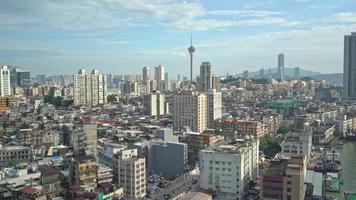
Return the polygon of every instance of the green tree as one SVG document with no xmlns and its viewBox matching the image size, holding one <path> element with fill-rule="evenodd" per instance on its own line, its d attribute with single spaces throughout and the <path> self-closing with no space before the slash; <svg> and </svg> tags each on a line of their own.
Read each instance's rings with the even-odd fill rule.
<svg viewBox="0 0 356 200">
<path fill-rule="evenodd" d="M 73 100 L 63 100 L 65 99 L 61 96 L 56 96 L 56 98 L 53 94 L 49 94 L 44 97 L 44 102 L 55 106 L 56 107 L 68 107 L 73 104 Z"/>
<path fill-rule="evenodd" d="M 263 153 L 268 157 L 273 157 L 278 153 L 281 151 L 281 146 L 280 146 L 278 141 L 274 139 L 267 137 L 265 137 L 260 139 L 260 143 L 259 150 L 264 152 Z"/>
<path fill-rule="evenodd" d="M 109 95 L 108 94 L 107 101 L 111 103 L 116 102 L 117 102 L 117 99 L 115 95 Z"/>
<path fill-rule="evenodd" d="M 278 134 L 285 134 L 289 132 L 291 130 L 289 128 L 285 127 L 280 127 L 277 131 Z"/>
<path fill-rule="evenodd" d="M 129 103 L 128 99 L 126 98 L 120 98 L 119 101 L 126 105 Z"/>
</svg>

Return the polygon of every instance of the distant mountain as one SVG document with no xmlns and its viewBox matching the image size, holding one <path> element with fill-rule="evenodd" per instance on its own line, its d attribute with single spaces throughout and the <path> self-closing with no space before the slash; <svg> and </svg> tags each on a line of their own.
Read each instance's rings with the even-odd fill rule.
<svg viewBox="0 0 356 200">
<path fill-rule="evenodd" d="M 317 80 L 324 80 L 335 85 L 341 85 L 339 86 L 343 85 L 343 73 L 335 73 L 333 74 L 323 74 L 308 76 L 310 77 Z"/>
<path fill-rule="evenodd" d="M 309 77 L 318 80 L 324 80 L 335 85 L 339 85 L 342 86 L 343 82 L 343 73 L 323 74 L 319 72 L 301 69 L 300 70 L 300 78 L 305 77 Z M 278 68 L 264 68 L 264 73 L 265 77 L 274 77 L 274 78 L 278 77 Z M 294 78 L 295 68 L 285 68 L 285 78 L 286 80 Z M 252 71 L 254 72 L 249 72 L 249 77 L 256 77 L 256 78 L 260 77 L 260 71 Z M 240 73 L 239 76 L 243 77 L 243 73 Z"/>
<path fill-rule="evenodd" d="M 300 77 L 309 76 L 319 75 L 321 74 L 320 72 L 312 71 L 308 70 L 300 69 Z M 276 75 L 278 72 L 278 68 L 264 68 L 264 72 L 265 76 L 268 76 L 269 74 Z M 294 77 L 295 73 L 295 68 L 286 68 L 284 69 L 285 77 Z M 254 72 L 249 72 L 249 77 L 259 77 L 260 75 L 260 71 L 252 71 Z M 241 76 L 244 74 L 242 73 L 238 74 Z"/>
</svg>

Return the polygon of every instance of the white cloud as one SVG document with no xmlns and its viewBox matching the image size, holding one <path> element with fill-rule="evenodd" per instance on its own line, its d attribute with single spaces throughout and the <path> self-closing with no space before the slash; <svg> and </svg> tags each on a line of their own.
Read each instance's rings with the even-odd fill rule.
<svg viewBox="0 0 356 200">
<path fill-rule="evenodd" d="M 344 23 L 351 23 L 356 24 L 356 12 L 341 12 L 336 14 L 330 18 L 328 18 L 329 20 L 333 22 Z"/>
<path fill-rule="evenodd" d="M 0 11 L 0 25 L 5 26 L 30 25 L 34 28 L 52 28 L 71 31 L 78 31 L 105 29 L 117 29 L 136 26 L 148 26 L 156 24 L 164 25 L 178 30 L 203 31 L 226 28 L 237 26 L 255 26 L 287 23 L 288 20 L 282 17 L 280 12 L 260 10 L 215 10 L 209 11 L 203 8 L 202 4 L 195 2 L 162 1 L 158 0 L 102 0 L 88 1 L 84 0 L 68 1 L 52 1 L 40 0 L 40 2 L 28 1 L 19 3 L 15 0 L 14 3 L 4 3 Z M 235 17 L 243 17 L 239 20 Z M 224 19 L 219 18 L 224 15 Z"/>
<path fill-rule="evenodd" d="M 220 16 L 218 15 L 227 16 L 231 16 L 250 17 L 266 17 L 280 15 L 283 13 L 279 12 L 273 11 L 257 10 L 212 10 L 214 11 L 210 11 L 206 14 L 213 15 L 215 15 Z"/>
</svg>

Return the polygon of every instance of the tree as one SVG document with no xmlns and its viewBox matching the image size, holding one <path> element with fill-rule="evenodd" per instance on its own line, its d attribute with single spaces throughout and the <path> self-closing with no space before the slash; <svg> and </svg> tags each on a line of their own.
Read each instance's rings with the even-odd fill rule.
<svg viewBox="0 0 356 200">
<path fill-rule="evenodd" d="M 126 98 L 120 98 L 119 101 L 126 105 L 129 103 L 128 99 Z"/>
<path fill-rule="evenodd" d="M 273 139 L 268 137 L 265 137 L 260 139 L 260 144 L 259 148 L 261 152 L 262 150 L 264 154 L 268 157 L 273 157 L 278 153 L 281 151 L 281 145 L 280 147 L 279 142 Z"/>
<path fill-rule="evenodd" d="M 285 134 L 289 132 L 291 130 L 288 128 L 284 127 L 280 127 L 277 131 L 278 134 Z"/>
<path fill-rule="evenodd" d="M 315 79 L 312 78 L 307 76 L 305 77 L 300 78 L 301 81 L 303 81 L 307 82 Z"/>
<path fill-rule="evenodd" d="M 61 96 L 56 96 L 56 98 L 53 94 L 49 94 L 44 97 L 44 102 L 50 104 L 54 105 L 56 107 L 69 107 L 73 102 L 73 100 L 63 100 L 65 99 Z"/>
<path fill-rule="evenodd" d="M 266 78 L 261 78 L 257 79 L 253 79 L 252 81 L 256 84 L 270 84 L 271 82 L 271 80 Z"/>
<path fill-rule="evenodd" d="M 109 95 L 108 94 L 107 101 L 111 103 L 116 102 L 117 102 L 117 99 L 115 95 Z"/>
</svg>

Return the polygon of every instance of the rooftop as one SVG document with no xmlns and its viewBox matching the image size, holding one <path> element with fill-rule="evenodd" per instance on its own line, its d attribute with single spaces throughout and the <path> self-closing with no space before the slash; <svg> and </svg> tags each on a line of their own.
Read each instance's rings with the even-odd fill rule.
<svg viewBox="0 0 356 200">
<path fill-rule="evenodd" d="M 38 167 L 38 171 L 40 171 L 42 176 L 50 176 L 59 175 L 60 172 L 59 171 L 57 168 L 50 166 L 42 165 Z"/>
</svg>

